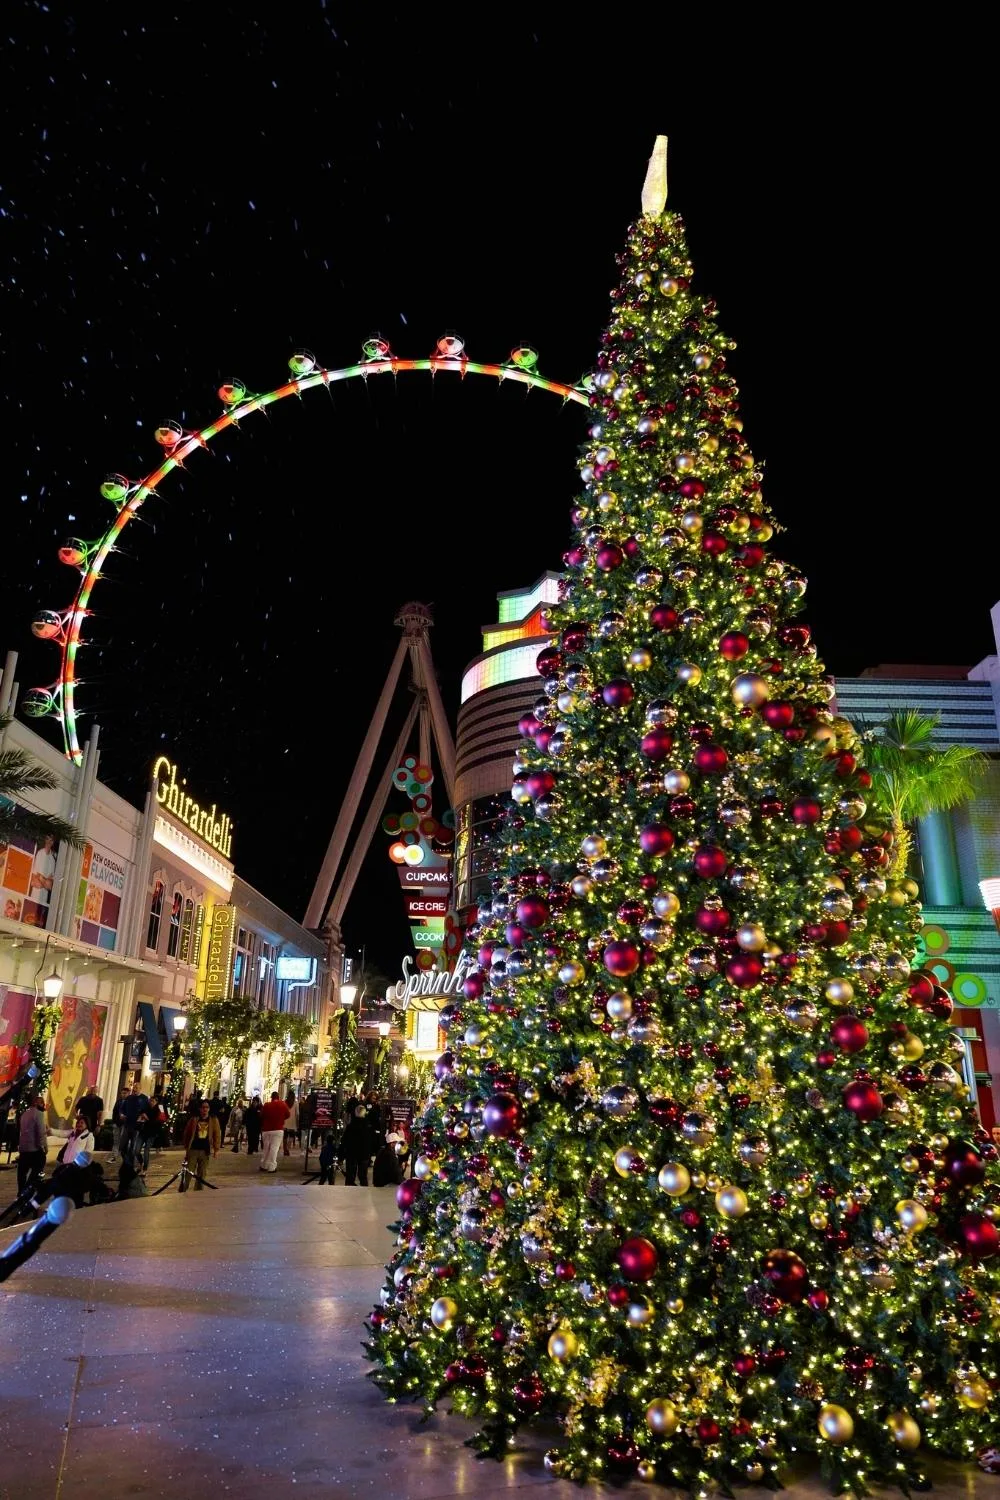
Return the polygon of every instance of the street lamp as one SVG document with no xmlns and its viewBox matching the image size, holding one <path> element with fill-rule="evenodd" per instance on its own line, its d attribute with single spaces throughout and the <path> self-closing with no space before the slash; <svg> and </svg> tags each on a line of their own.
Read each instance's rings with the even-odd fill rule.
<svg viewBox="0 0 1000 1500">
<path fill-rule="evenodd" d="M 183 1032 L 187 1025 L 188 1019 L 187 1014 L 178 1014 L 173 1017 L 173 1028 L 176 1035 Z"/>
<path fill-rule="evenodd" d="M 999 933 L 1000 931 L 1000 878 L 993 877 L 979 882 L 979 887 L 984 905 L 991 913 Z"/>
<path fill-rule="evenodd" d="M 51 974 L 42 981 L 42 986 L 43 994 L 46 1000 L 52 1001 L 58 998 L 63 988 L 63 979 L 56 971 Z"/>
<path fill-rule="evenodd" d="M 349 983 L 340 987 L 340 1004 L 345 1008 L 352 1008 L 357 995 L 357 985 L 353 983 Z"/>
<path fill-rule="evenodd" d="M 378 1031 L 380 1038 L 385 1039 L 390 1035 L 392 1022 L 385 1020 L 378 1021 Z"/>
</svg>

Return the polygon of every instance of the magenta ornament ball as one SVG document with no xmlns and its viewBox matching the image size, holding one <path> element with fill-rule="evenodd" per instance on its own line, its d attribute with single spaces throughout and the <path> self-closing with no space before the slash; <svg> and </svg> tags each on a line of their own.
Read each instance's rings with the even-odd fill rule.
<svg viewBox="0 0 1000 1500">
<path fill-rule="evenodd" d="M 526 928 L 538 928 L 545 924 L 549 916 L 549 905 L 539 897 L 529 895 L 517 903 L 516 916 L 517 923 Z"/>
<path fill-rule="evenodd" d="M 633 685 L 626 679 L 614 679 L 604 685 L 601 694 L 604 703 L 609 707 L 619 708 L 629 706 L 635 697 Z"/>
<path fill-rule="evenodd" d="M 508 1137 L 516 1132 L 521 1123 L 522 1111 L 520 1101 L 513 1093 L 498 1093 L 489 1099 L 483 1109 L 482 1119 L 488 1134 L 494 1137 Z"/>
<path fill-rule="evenodd" d="M 603 956 L 603 962 L 608 972 L 616 977 L 627 977 L 636 971 L 640 961 L 640 952 L 636 944 L 626 940 L 619 940 L 607 944 Z"/>
<path fill-rule="evenodd" d="M 410 1210 L 421 1195 L 423 1183 L 419 1178 L 413 1178 L 400 1183 L 396 1192 L 397 1207 L 403 1212 Z"/>
<path fill-rule="evenodd" d="M 621 1244 L 617 1257 L 623 1276 L 631 1282 L 646 1282 L 652 1279 L 658 1269 L 658 1255 L 655 1246 L 647 1239 L 640 1237 L 631 1237 Z"/>
<path fill-rule="evenodd" d="M 845 1107 L 864 1122 L 872 1121 L 881 1115 L 884 1107 L 881 1095 L 874 1085 L 865 1080 L 855 1080 L 844 1088 L 842 1097 Z"/>
<path fill-rule="evenodd" d="M 664 824 L 656 823 L 645 826 L 640 833 L 640 846 L 644 853 L 656 857 L 662 856 L 669 852 L 675 843 L 675 836 L 671 828 Z"/>
</svg>

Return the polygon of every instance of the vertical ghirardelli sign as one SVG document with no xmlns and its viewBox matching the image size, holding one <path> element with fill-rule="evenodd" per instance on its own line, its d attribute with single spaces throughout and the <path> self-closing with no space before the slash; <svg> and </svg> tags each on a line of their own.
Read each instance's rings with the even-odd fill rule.
<svg viewBox="0 0 1000 1500">
<path fill-rule="evenodd" d="M 206 970 L 205 1000 L 221 999 L 229 993 L 232 956 L 235 909 L 232 905 L 219 905 L 214 908 L 212 914 Z"/>
</svg>

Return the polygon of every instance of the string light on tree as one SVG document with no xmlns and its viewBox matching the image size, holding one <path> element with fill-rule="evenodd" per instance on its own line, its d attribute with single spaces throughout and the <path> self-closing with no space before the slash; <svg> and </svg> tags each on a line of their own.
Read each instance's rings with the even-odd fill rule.
<svg viewBox="0 0 1000 1500">
<path fill-rule="evenodd" d="M 643 215 L 630 232 L 590 388 L 590 420 L 559 603 L 547 607 L 538 703 L 525 719 L 494 889 L 470 938 L 475 965 L 447 1019 L 449 1046 L 417 1135 L 419 1190 L 402 1198 L 398 1243 L 368 1345 L 375 1380 L 391 1398 L 447 1402 L 477 1422 L 478 1449 L 501 1458 L 520 1424 L 538 1418 L 562 1426 L 545 1465 L 568 1479 L 644 1480 L 698 1494 L 747 1482 L 774 1485 L 793 1456 L 814 1452 L 836 1492 L 889 1482 L 920 1488 L 925 1448 L 969 1457 L 997 1443 L 1000 1406 L 1000 1178 L 995 1147 L 979 1125 L 954 1065 L 948 994 L 910 964 L 921 922 L 916 886 L 893 870 L 893 831 L 873 811 L 863 745 L 831 707 L 831 689 L 800 611 L 806 582 L 771 550 L 776 530 L 747 438 L 713 302 L 696 291 L 680 218 L 666 209 L 665 142 L 658 142 L 643 194 Z M 864 590 L 871 568 L 856 546 L 846 561 Z"/>
</svg>

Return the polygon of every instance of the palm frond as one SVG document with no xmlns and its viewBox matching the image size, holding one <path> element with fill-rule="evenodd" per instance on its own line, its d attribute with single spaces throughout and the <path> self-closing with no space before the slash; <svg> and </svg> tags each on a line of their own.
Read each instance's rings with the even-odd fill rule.
<svg viewBox="0 0 1000 1500">
<path fill-rule="evenodd" d="M 975 795 L 977 783 L 990 765 L 987 757 L 971 747 L 959 745 L 951 745 L 931 755 L 921 767 L 921 773 L 908 783 L 904 800 L 904 815 L 909 818 L 926 816 L 929 812 L 949 810 L 969 800 Z"/>
<path fill-rule="evenodd" d="M 925 750 L 929 747 L 940 717 L 938 713 L 927 715 L 914 709 L 903 709 L 892 712 L 881 726 L 881 737 L 884 742 L 904 752 L 912 753 Z"/>
<path fill-rule="evenodd" d="M 51 771 L 33 760 L 20 748 L 10 747 L 0 752 L 0 795 L 14 796 L 21 791 L 54 789 L 58 784 L 57 779 Z"/>
</svg>

